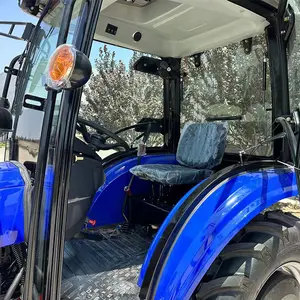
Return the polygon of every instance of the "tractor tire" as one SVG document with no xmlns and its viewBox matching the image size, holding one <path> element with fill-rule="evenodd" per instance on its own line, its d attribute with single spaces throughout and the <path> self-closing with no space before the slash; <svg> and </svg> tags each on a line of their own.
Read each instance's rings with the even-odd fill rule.
<svg viewBox="0 0 300 300">
<path fill-rule="evenodd" d="M 219 255 L 205 275 L 194 294 L 192 299 L 211 300 L 296 300 L 300 299 L 300 220 L 289 214 L 285 214 L 280 211 L 274 211 L 259 216 L 250 222 L 242 231 L 238 233 Z"/>
</svg>

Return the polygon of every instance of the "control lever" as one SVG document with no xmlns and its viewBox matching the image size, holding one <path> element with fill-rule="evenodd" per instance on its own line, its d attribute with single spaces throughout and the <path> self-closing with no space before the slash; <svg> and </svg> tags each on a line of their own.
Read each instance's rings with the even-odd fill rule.
<svg viewBox="0 0 300 300">
<path fill-rule="evenodd" d="M 138 148 L 137 155 L 138 157 L 145 156 L 146 154 L 146 145 L 143 140 L 138 144 Z"/>
<path fill-rule="evenodd" d="M 149 123 L 147 126 L 147 128 L 144 134 L 143 141 L 144 144 L 146 144 L 149 138 L 151 131 L 151 125 L 153 124 Z"/>
</svg>

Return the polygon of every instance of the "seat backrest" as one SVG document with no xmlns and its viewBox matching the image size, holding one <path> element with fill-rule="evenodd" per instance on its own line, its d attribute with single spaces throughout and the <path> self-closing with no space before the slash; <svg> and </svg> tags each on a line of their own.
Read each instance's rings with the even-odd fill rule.
<svg viewBox="0 0 300 300">
<path fill-rule="evenodd" d="M 176 159 L 181 164 L 193 168 L 211 169 L 221 163 L 225 151 L 227 134 L 228 128 L 226 123 L 218 123 L 210 122 L 208 123 L 196 123 L 187 125 L 183 128 L 177 150 Z"/>
</svg>

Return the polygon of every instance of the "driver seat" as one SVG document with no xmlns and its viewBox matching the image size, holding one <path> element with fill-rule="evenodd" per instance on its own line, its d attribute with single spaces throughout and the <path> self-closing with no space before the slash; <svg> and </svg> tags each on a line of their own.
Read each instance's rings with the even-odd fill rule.
<svg viewBox="0 0 300 300">
<path fill-rule="evenodd" d="M 130 169 L 130 172 L 137 177 L 159 183 L 165 185 L 172 185 L 193 184 L 197 183 L 213 174 L 212 168 L 213 168 L 221 163 L 225 150 L 228 127 L 226 123 L 212 123 L 197 123 L 186 125 L 182 131 L 177 150 L 176 159 L 179 164 L 177 165 L 161 164 L 148 164 L 136 166 Z"/>
</svg>

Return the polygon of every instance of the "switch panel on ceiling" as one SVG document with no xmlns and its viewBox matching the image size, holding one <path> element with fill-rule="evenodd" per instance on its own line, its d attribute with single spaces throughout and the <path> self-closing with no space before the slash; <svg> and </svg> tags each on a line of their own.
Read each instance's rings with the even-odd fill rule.
<svg viewBox="0 0 300 300">
<path fill-rule="evenodd" d="M 116 35 L 118 28 L 117 26 L 111 24 L 107 24 L 106 31 L 108 33 L 114 35 Z"/>
</svg>

